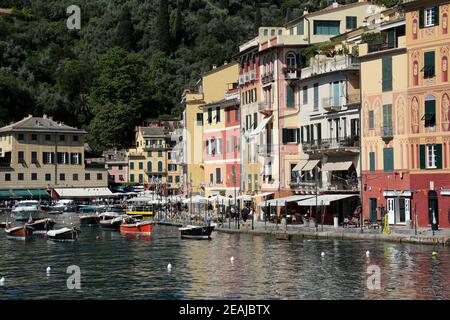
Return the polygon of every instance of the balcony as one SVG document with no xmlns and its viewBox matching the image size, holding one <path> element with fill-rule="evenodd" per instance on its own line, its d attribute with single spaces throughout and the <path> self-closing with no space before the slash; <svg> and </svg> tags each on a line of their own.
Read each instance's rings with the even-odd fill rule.
<svg viewBox="0 0 450 320">
<path fill-rule="evenodd" d="M 359 190 L 359 186 L 358 181 L 355 177 L 355 179 L 348 179 L 344 180 L 332 181 L 328 183 L 326 183 L 324 189 L 323 187 L 323 191 L 344 192 L 358 192 Z"/>
<path fill-rule="evenodd" d="M 352 152 L 350 153 L 358 152 L 360 143 L 359 141 L 359 137 L 348 137 L 344 138 L 337 139 L 335 138 L 331 139 L 327 139 L 313 140 L 309 142 L 303 142 L 302 145 L 303 151 L 306 153 L 318 153 L 341 152 Z"/>
<path fill-rule="evenodd" d="M 182 141 L 183 135 L 183 129 L 181 128 L 177 129 L 175 129 L 175 130 L 171 132 L 171 141 L 178 142 Z"/>
<path fill-rule="evenodd" d="M 393 49 L 397 47 L 397 45 L 396 41 L 389 41 L 387 42 L 382 42 L 368 43 L 367 46 L 368 53 L 372 53 L 386 50 Z"/>
<path fill-rule="evenodd" d="M 258 104 L 258 111 L 265 114 L 271 114 L 273 111 L 273 107 L 272 103 L 266 102 L 261 102 L 259 103 Z"/>
<path fill-rule="evenodd" d="M 382 139 L 388 140 L 386 139 L 392 139 L 393 137 L 393 130 L 392 126 L 382 126 L 381 129 L 381 133 Z"/>
<path fill-rule="evenodd" d="M 296 80 L 300 78 L 301 72 L 301 68 L 291 67 L 284 67 L 283 70 L 284 75 L 286 80 Z"/>
<path fill-rule="evenodd" d="M 130 153 L 128 156 L 130 160 L 146 159 L 145 158 L 145 156 L 143 154 L 139 153 Z"/>
<path fill-rule="evenodd" d="M 309 193 L 315 193 L 316 189 L 316 184 L 317 186 L 317 190 L 320 190 L 322 186 L 322 181 L 320 180 L 316 182 L 315 180 L 305 180 L 295 179 L 295 178 L 290 181 L 290 188 L 295 190 L 297 191 Z"/>
<path fill-rule="evenodd" d="M 341 110 L 343 105 L 343 98 L 346 98 L 344 97 L 339 97 L 335 99 L 334 97 L 328 97 L 326 98 L 322 98 L 322 106 L 326 111 L 333 112 L 331 111 L 337 112 Z"/>
<path fill-rule="evenodd" d="M 274 72 L 272 71 L 266 73 L 261 75 L 261 81 L 263 85 L 267 84 L 274 81 Z"/>
<path fill-rule="evenodd" d="M 150 145 L 145 145 L 143 149 L 145 150 L 143 151 L 151 151 L 164 150 L 166 147 L 166 145 L 162 144 L 148 144 Z"/>
<path fill-rule="evenodd" d="M 313 76 L 328 73 L 337 71 L 350 70 L 360 70 L 360 65 L 359 60 L 355 57 L 348 55 L 339 55 L 333 58 L 327 58 L 320 62 L 314 64 L 301 70 L 301 79 L 306 79 Z"/>
<path fill-rule="evenodd" d="M 168 174 L 167 171 L 160 171 L 148 170 L 144 170 L 144 173 L 147 175 L 163 175 L 163 176 Z"/>
<path fill-rule="evenodd" d="M 278 153 L 278 145 L 272 145 L 268 144 L 270 145 L 258 145 L 258 155 L 264 157 L 268 157 L 275 154 L 277 151 Z"/>
</svg>

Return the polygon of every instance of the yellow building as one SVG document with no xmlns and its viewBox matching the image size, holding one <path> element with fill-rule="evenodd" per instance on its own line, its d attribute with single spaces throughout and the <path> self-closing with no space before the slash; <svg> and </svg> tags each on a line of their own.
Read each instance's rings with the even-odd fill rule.
<svg viewBox="0 0 450 320">
<path fill-rule="evenodd" d="M 22 120 L 7 126 L 0 128 L 0 189 L 13 191 L 12 196 L 17 195 L 14 190 L 28 189 L 32 190 L 60 188 L 99 187 L 106 187 L 108 182 L 107 172 L 106 168 L 92 165 L 86 165 L 84 161 L 84 137 L 86 133 L 84 130 L 73 128 L 44 115 L 43 117 L 34 117 L 30 115 Z"/>
<path fill-rule="evenodd" d="M 128 162 L 128 180 L 130 184 L 136 184 L 143 185 L 149 188 L 160 188 L 156 190 L 165 191 L 167 187 L 167 194 L 178 194 L 181 187 L 181 171 L 179 166 L 172 155 L 173 144 L 171 140 L 171 129 L 167 126 L 160 125 L 148 127 L 137 127 L 136 134 L 135 147 L 127 150 Z"/>
</svg>

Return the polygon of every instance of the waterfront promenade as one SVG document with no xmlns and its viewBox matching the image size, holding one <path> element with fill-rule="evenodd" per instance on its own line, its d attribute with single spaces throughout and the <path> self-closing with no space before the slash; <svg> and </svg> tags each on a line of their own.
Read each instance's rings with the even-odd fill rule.
<svg viewBox="0 0 450 320">
<path fill-rule="evenodd" d="M 290 224 L 286 225 L 257 221 L 253 221 L 253 231 L 251 220 L 241 224 L 239 230 L 234 222 L 221 224 L 215 229 L 219 232 L 232 233 L 239 233 L 255 235 L 275 235 L 279 233 L 286 233 L 293 237 L 316 239 L 362 240 L 367 240 L 397 242 L 450 246 L 450 230 L 445 229 L 436 231 L 434 235 L 431 230 L 425 229 L 417 229 L 417 236 L 414 229 L 400 228 L 390 228 L 390 234 L 383 234 L 382 229 L 372 229 L 351 227 L 347 228 L 324 225 L 319 224 L 317 228 L 299 224 L 294 225 Z"/>
</svg>

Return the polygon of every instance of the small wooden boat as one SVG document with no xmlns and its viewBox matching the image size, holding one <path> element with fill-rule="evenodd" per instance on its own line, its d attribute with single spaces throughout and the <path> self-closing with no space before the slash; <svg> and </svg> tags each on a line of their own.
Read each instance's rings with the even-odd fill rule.
<svg viewBox="0 0 450 320">
<path fill-rule="evenodd" d="M 24 225 L 24 226 L 9 228 L 11 227 L 7 227 L 5 230 L 8 239 L 15 240 L 22 240 L 27 241 L 32 239 L 34 230 L 31 226 Z"/>
<path fill-rule="evenodd" d="M 291 239 L 291 235 L 285 232 L 278 232 L 280 233 L 275 233 L 275 238 L 278 240 L 289 240 Z"/>
<path fill-rule="evenodd" d="M 94 214 L 86 214 L 88 215 L 83 215 L 79 217 L 81 225 L 84 226 L 98 226 L 99 224 L 100 218 L 98 215 Z"/>
<path fill-rule="evenodd" d="M 37 221 L 31 220 L 29 220 L 26 224 L 26 225 L 31 227 L 34 229 L 34 233 L 37 234 L 42 233 L 40 234 L 45 233 L 48 231 L 53 230 L 54 226 L 56 223 L 54 220 L 50 219 L 43 219 L 39 220 L 35 220 Z"/>
<path fill-rule="evenodd" d="M 118 213 L 116 212 L 108 211 L 103 213 L 102 213 L 97 216 L 101 219 L 99 220 L 109 220 L 114 219 L 122 216 Z"/>
<path fill-rule="evenodd" d="M 151 234 L 153 230 L 153 222 L 141 222 L 131 221 L 127 220 L 129 221 L 123 221 L 121 225 L 120 226 L 120 232 L 126 234 L 148 235 L 152 235 Z"/>
<path fill-rule="evenodd" d="M 190 239 L 198 239 L 200 240 L 211 239 L 211 234 L 214 229 L 214 226 L 197 226 L 189 225 L 178 230 L 181 232 L 181 238 Z"/>
<path fill-rule="evenodd" d="M 81 231 L 74 227 L 72 228 L 64 228 L 55 230 L 51 230 L 47 232 L 47 237 L 49 240 L 56 241 L 62 241 L 60 242 L 69 241 L 76 241 L 79 237 L 80 232 Z"/>
<path fill-rule="evenodd" d="M 108 231 L 120 231 L 120 227 L 124 219 L 122 218 L 124 217 L 115 217 L 117 218 L 100 220 L 100 225 L 101 229 Z"/>
<path fill-rule="evenodd" d="M 0 229 L 5 229 L 8 225 L 10 223 L 6 222 L 0 222 Z"/>
</svg>

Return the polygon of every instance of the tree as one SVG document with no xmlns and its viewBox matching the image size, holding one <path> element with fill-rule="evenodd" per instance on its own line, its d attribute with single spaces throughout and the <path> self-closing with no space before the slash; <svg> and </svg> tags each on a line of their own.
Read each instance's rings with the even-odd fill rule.
<svg viewBox="0 0 450 320">
<path fill-rule="evenodd" d="M 129 10 L 127 7 L 124 7 L 121 12 L 116 32 L 117 42 L 116 44 L 129 51 L 131 51 L 135 49 L 134 29 Z"/>
<path fill-rule="evenodd" d="M 254 34 L 257 35 L 259 31 L 259 27 L 262 25 L 262 21 L 261 10 L 258 6 L 256 9 L 254 21 Z"/>
<path fill-rule="evenodd" d="M 181 10 L 181 4 L 179 0 L 177 4 L 177 9 L 175 18 L 174 27 L 174 38 L 177 45 L 179 45 L 182 40 L 184 35 L 183 31 L 184 29 L 183 22 L 183 18 Z"/>
<path fill-rule="evenodd" d="M 157 22 L 157 30 L 158 34 L 157 34 L 159 42 L 159 48 L 163 53 L 169 54 L 171 45 L 170 38 L 169 12 L 168 4 L 168 0 L 159 0 L 159 12 Z"/>
</svg>

